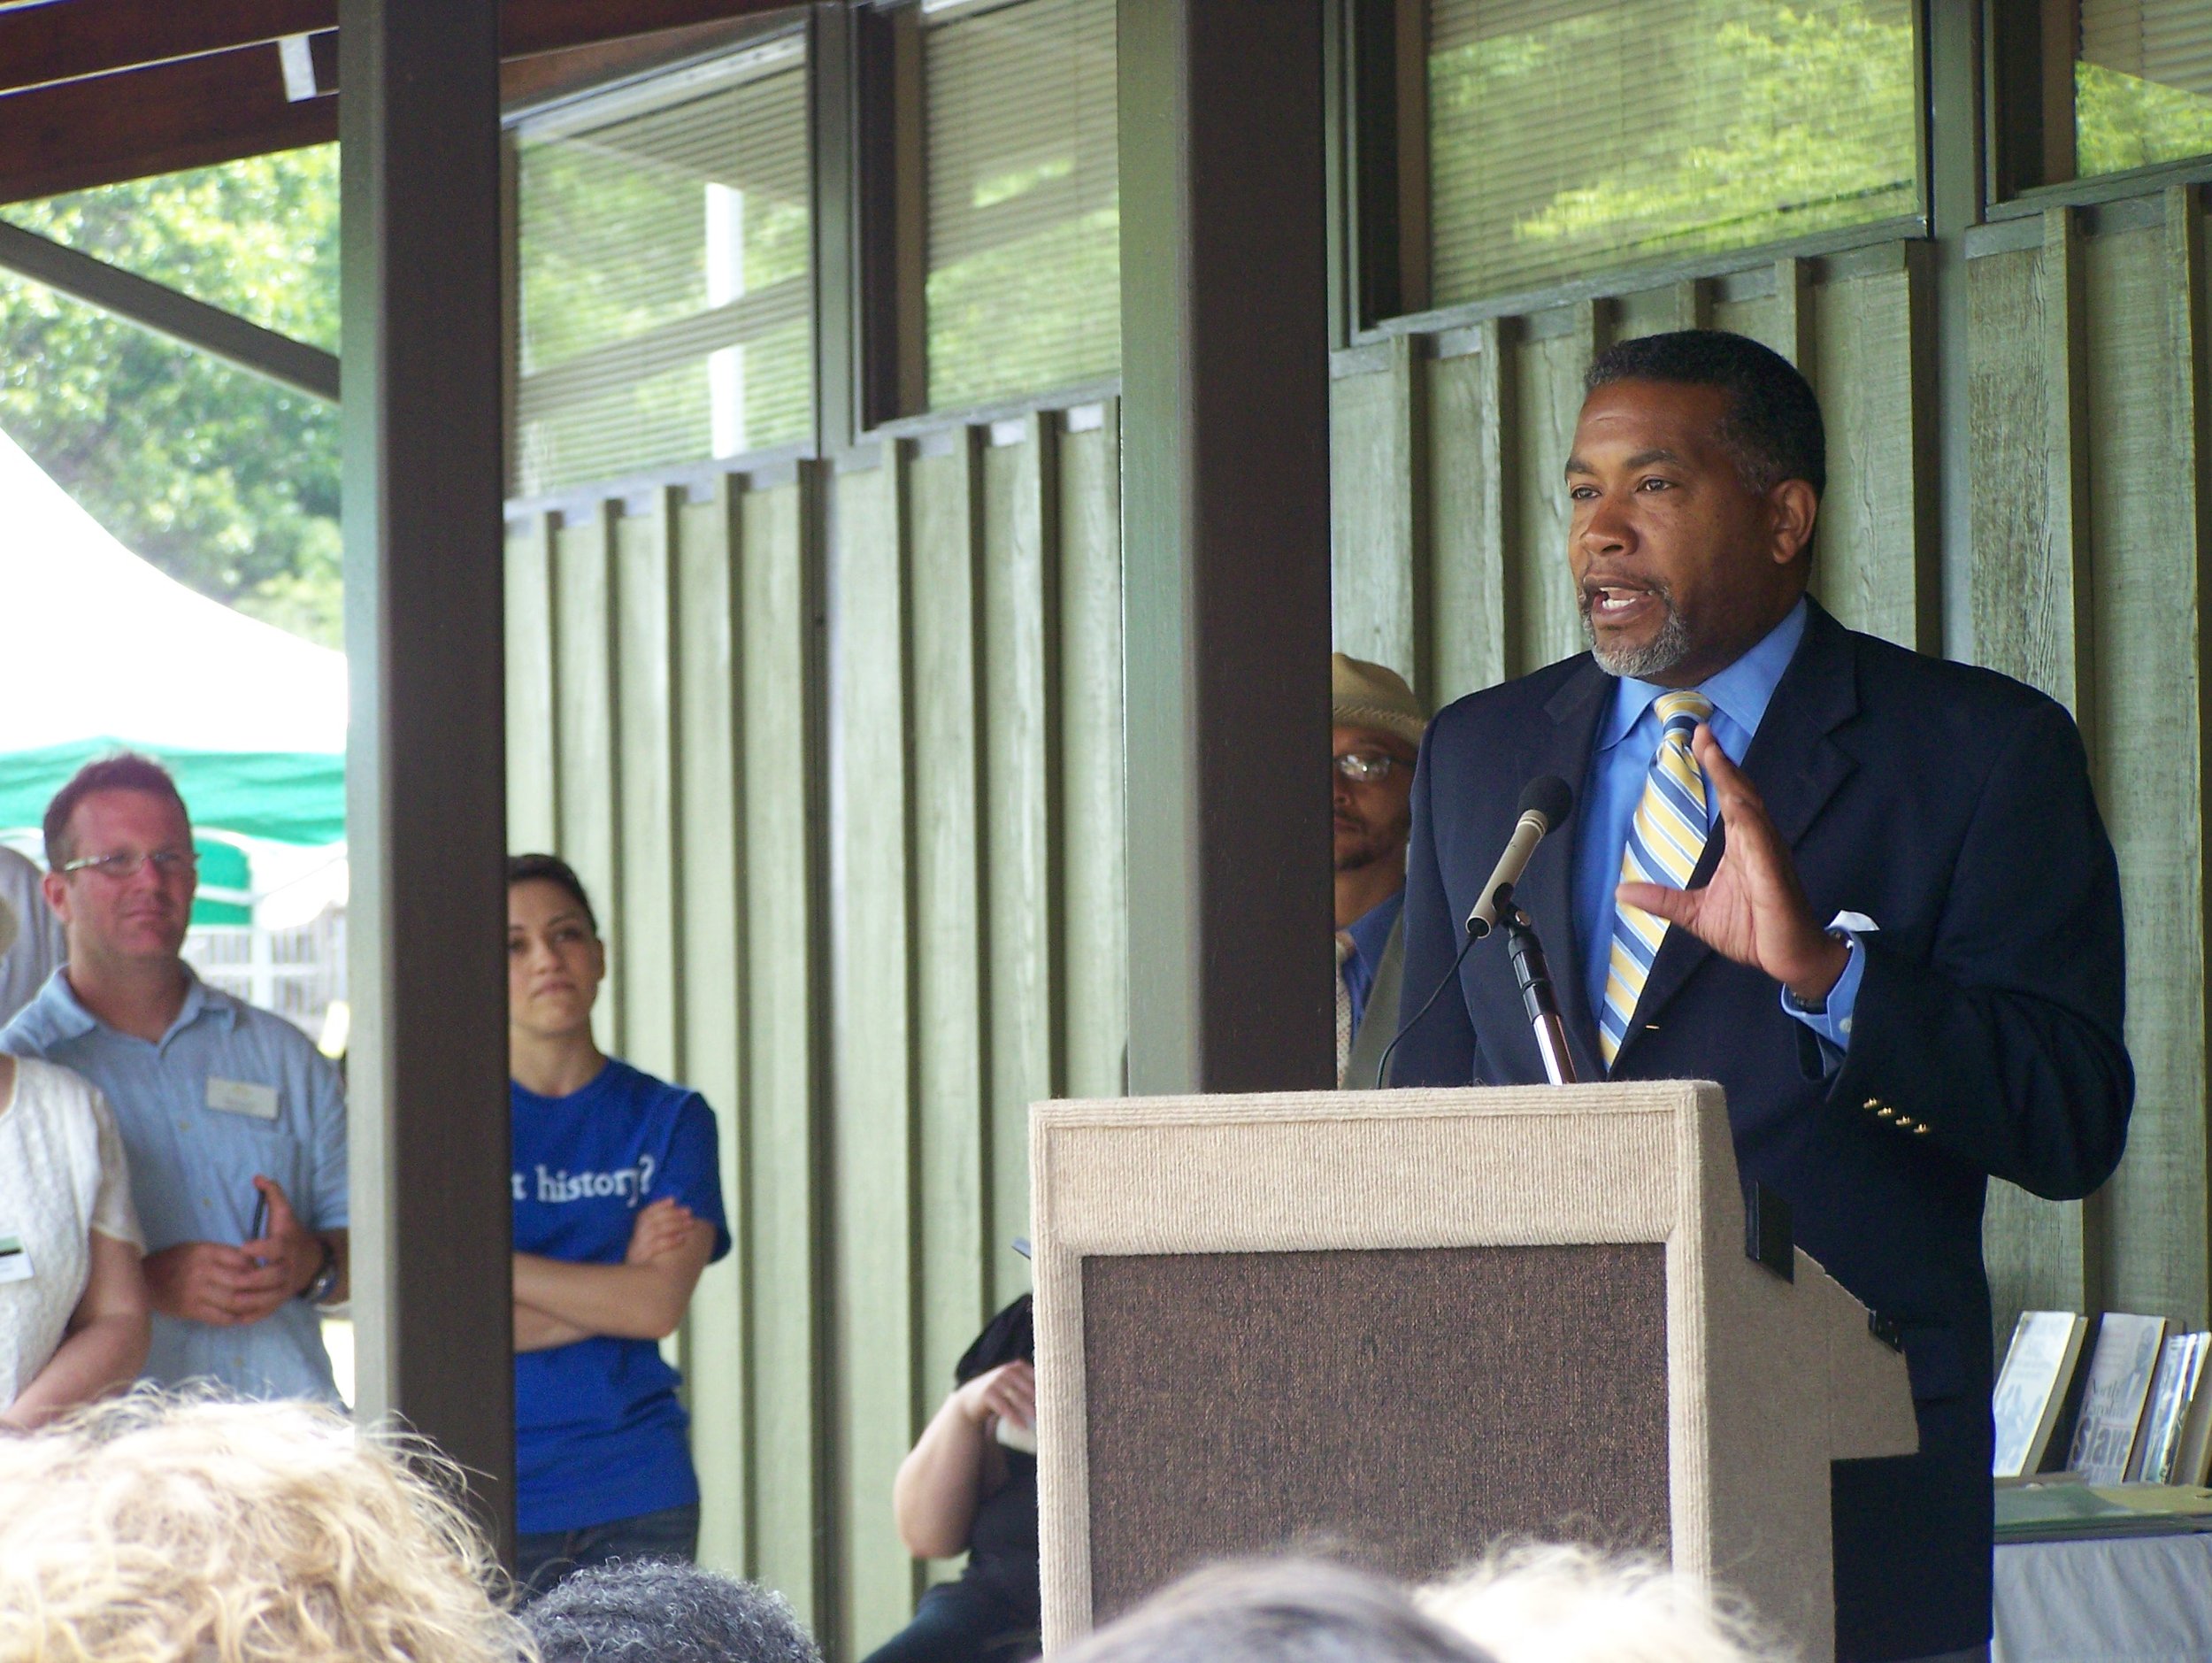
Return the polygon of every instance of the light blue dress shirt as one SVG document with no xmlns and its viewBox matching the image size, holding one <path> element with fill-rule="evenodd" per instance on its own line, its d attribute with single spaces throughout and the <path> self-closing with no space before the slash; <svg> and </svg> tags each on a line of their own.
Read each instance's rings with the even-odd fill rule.
<svg viewBox="0 0 2212 1663">
<path fill-rule="evenodd" d="M 309 1230 L 333 1230 L 349 1224 L 346 1108 L 337 1071 L 296 1027 L 192 978 L 178 1017 L 157 1044 L 119 1032 L 95 1018 L 75 997 L 64 971 L 57 971 L 0 1035 L 0 1051 L 42 1059 L 73 1069 L 98 1087 L 112 1107 L 130 1166 L 133 1194 L 150 1254 L 190 1240 L 239 1243 L 252 1238 L 257 1174 L 276 1181 Z M 166 1383 L 212 1379 L 245 1396 L 339 1401 L 314 1306 L 295 1298 L 257 1324 L 228 1328 L 156 1314 L 144 1378 Z"/>
<path fill-rule="evenodd" d="M 1595 737 L 1584 791 L 1573 885 L 1575 919 L 1591 1012 L 1601 1010 L 1623 855 L 1630 827 L 1659 743 L 1662 727 L 1654 704 L 1669 689 L 1632 678 L 1620 678 Z M 1695 688 L 1714 705 L 1709 724 L 1724 755 L 1740 765 L 1779 681 L 1796 651 L 1806 627 L 1808 606 L 1801 598 L 1783 620 L 1742 657 Z M 1852 1013 L 1863 971 L 1863 950 L 1856 934 L 1851 935 L 1849 962 L 1818 1015 L 1800 1011 L 1784 996 L 1783 1008 L 1839 1051 L 1847 1049 Z M 1709 781 L 1708 812 L 1718 818 Z"/>
</svg>

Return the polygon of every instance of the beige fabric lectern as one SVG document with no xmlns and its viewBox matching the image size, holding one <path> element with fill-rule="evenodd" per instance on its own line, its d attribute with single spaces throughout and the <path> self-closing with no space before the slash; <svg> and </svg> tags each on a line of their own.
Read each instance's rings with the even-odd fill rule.
<svg viewBox="0 0 2212 1663">
<path fill-rule="evenodd" d="M 1833 1655 L 1828 1462 L 1913 1451 L 1916 1439 L 1903 1358 L 1870 1334 L 1865 1310 L 1801 1252 L 1789 1279 L 1747 1257 L 1744 1207 L 1719 1087 L 1669 1083 L 1048 1103 L 1032 1123 L 1045 1636 L 1050 1649 L 1118 1613 L 1190 1566 L 1227 1554 L 1335 1544 L 1410 1579 L 1439 1574 L 1509 1534 L 1649 1547 L 1740 1592 L 1813 1659 Z"/>
</svg>

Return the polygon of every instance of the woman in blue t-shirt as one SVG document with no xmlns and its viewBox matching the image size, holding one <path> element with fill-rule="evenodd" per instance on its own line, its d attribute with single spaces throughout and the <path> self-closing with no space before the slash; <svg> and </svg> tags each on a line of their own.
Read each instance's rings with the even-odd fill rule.
<svg viewBox="0 0 2212 1663">
<path fill-rule="evenodd" d="M 660 1081 L 598 1051 L 590 1016 L 607 964 L 592 908 L 575 872 L 551 855 L 521 855 L 509 860 L 510 1028 L 518 1520 L 518 1574 L 528 1598 L 579 1568 L 619 1558 L 695 1556 L 699 1502 L 676 1371 L 662 1360 L 657 1343 L 679 1326 L 703 1266 L 728 1251 L 712 1113 L 699 1094 Z"/>
</svg>

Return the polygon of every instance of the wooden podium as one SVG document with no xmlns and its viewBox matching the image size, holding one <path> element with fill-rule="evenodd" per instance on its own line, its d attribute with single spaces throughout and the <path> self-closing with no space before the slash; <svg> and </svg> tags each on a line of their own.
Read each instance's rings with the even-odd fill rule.
<svg viewBox="0 0 2212 1663">
<path fill-rule="evenodd" d="M 1834 1650 L 1828 1463 L 1917 1448 L 1904 1358 L 1870 1331 L 1866 1310 L 1790 1243 L 1773 1197 L 1755 1197 L 1763 1261 L 1752 1257 L 1722 1090 L 1708 1082 L 1053 1102 L 1036 1106 L 1032 1123 L 1044 1634 L 1048 1651 L 1110 1618 L 1187 1568 L 1226 1555 L 1331 1545 L 1416 1581 L 1451 1570 L 1502 1536 L 1522 1535 L 1650 1549 L 1745 1596 L 1811 1660 Z"/>
</svg>

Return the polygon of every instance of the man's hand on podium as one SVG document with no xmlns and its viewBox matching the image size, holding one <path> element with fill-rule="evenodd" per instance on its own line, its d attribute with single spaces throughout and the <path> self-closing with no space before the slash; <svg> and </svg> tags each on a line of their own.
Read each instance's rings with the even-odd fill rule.
<svg viewBox="0 0 2212 1663">
<path fill-rule="evenodd" d="M 1617 889 L 1617 900 L 1683 927 L 1726 958 L 1760 969 L 1786 986 L 1801 1003 L 1816 1008 L 1834 987 L 1849 961 L 1849 946 L 1827 934 L 1808 903 L 1789 851 L 1773 825 L 1756 789 L 1727 757 L 1707 725 L 1698 726 L 1692 748 L 1712 788 L 1725 831 L 1724 853 L 1705 888 L 1687 890 L 1640 882 L 1622 883 Z"/>
</svg>

